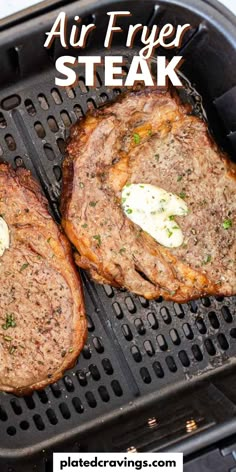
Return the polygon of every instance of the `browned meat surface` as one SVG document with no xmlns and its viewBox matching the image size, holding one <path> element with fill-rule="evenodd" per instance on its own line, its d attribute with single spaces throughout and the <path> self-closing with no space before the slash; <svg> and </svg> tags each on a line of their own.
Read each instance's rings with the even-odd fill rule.
<svg viewBox="0 0 236 472">
<path fill-rule="evenodd" d="M 236 216 L 236 199 L 235 170 L 210 137 L 205 123 L 198 118 L 190 115 L 189 110 L 168 92 L 147 89 L 127 94 L 115 103 L 89 114 L 72 128 L 70 141 L 63 169 L 63 190 L 61 207 L 65 232 L 77 249 L 76 260 L 78 265 L 88 270 L 92 277 L 99 282 L 125 288 L 148 298 L 162 296 L 166 299 L 182 302 L 209 294 L 231 295 L 236 293 L 236 244 L 235 240 Z M 178 248 L 168 249 L 159 244 L 125 216 L 121 207 L 121 189 L 127 183 L 137 183 L 141 182 L 155 185 L 184 198 L 190 211 L 186 218 L 175 217 L 184 233 L 185 243 Z M 139 135 L 138 143 L 134 138 L 135 133 Z"/>
<path fill-rule="evenodd" d="M 22 169 L 16 172 L 7 165 L 0 164 L 0 213 L 8 225 L 10 232 L 10 248 L 6 250 L 0 260 L 0 390 L 21 394 L 44 387 L 60 378 L 65 370 L 73 365 L 84 344 L 86 333 L 86 324 L 82 291 L 80 281 L 74 267 L 69 244 L 49 214 L 47 204 L 38 187 L 28 171 Z"/>
</svg>

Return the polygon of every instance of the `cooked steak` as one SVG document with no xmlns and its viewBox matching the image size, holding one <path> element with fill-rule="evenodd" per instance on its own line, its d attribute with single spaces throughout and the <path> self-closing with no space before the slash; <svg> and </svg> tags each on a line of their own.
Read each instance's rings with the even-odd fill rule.
<svg viewBox="0 0 236 472">
<path fill-rule="evenodd" d="M 33 390 L 42 388 L 60 378 L 65 370 L 73 365 L 83 346 L 86 335 L 86 324 L 81 284 L 74 266 L 69 243 L 48 212 L 47 203 L 42 195 L 38 186 L 28 171 L 20 169 L 16 172 L 6 164 L 0 164 L 0 207 L 1 221 L 8 226 L 10 239 L 9 248 L 4 251 L 0 258 L 0 390 L 21 394 L 28 393 Z"/>
<path fill-rule="evenodd" d="M 235 170 L 229 160 L 220 150 L 210 136 L 205 122 L 191 114 L 189 108 L 181 104 L 173 92 L 145 89 L 129 93 L 113 104 L 90 113 L 72 128 L 63 169 L 63 187 L 61 209 L 63 217 L 62 224 L 67 235 L 77 249 L 76 261 L 79 266 L 88 270 L 94 280 L 127 289 L 150 299 L 162 296 L 166 299 L 183 302 L 209 294 L 231 295 L 236 293 L 236 243 L 235 239 L 236 217 L 236 201 Z M 124 214 L 121 199 L 121 191 L 126 184 L 140 184 L 152 184 L 184 199 L 189 211 L 186 217 L 175 216 L 175 220 L 183 231 L 184 242 L 180 247 L 166 248 L 157 242 Z"/>
</svg>

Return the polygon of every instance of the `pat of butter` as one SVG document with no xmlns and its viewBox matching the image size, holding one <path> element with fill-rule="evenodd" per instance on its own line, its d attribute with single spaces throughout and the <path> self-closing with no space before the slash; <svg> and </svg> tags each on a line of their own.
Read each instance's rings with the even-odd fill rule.
<svg viewBox="0 0 236 472">
<path fill-rule="evenodd" d="M 4 219 L 1 216 L 0 219 L 0 257 L 3 256 L 4 253 L 6 249 L 9 249 L 10 243 L 9 231 L 8 226 Z"/>
<path fill-rule="evenodd" d="M 146 232 L 154 238 L 157 242 L 166 247 L 178 247 L 183 243 L 184 237 L 183 233 L 181 229 L 174 219 L 174 216 L 186 216 L 188 213 L 188 208 L 184 200 L 175 194 L 170 193 L 159 187 L 149 184 L 129 184 L 123 187 L 122 192 L 122 207 L 125 214 L 132 222 L 138 225 Z"/>
</svg>

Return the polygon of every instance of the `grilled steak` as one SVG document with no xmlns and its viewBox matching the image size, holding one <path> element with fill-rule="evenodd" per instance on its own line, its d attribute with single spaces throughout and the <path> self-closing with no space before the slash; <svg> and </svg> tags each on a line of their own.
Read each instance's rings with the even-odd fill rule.
<svg viewBox="0 0 236 472">
<path fill-rule="evenodd" d="M 63 187 L 61 207 L 63 218 L 62 224 L 67 235 L 77 249 L 76 261 L 79 266 L 88 270 L 94 280 L 128 289 L 149 299 L 162 296 L 166 299 L 182 302 L 209 294 L 231 295 L 236 293 L 236 246 L 235 237 L 236 197 L 235 172 L 232 165 L 210 137 L 205 122 L 190 114 L 189 107 L 183 106 L 173 92 L 145 89 L 128 93 L 115 103 L 89 114 L 72 128 L 63 169 Z M 190 210 L 187 216 L 175 218 L 184 233 L 184 244 L 176 248 L 167 248 L 158 243 L 125 216 L 121 204 L 121 190 L 126 183 L 141 183 L 151 184 L 182 197 Z"/>
<path fill-rule="evenodd" d="M 0 390 L 21 394 L 28 393 L 33 390 L 42 388 L 60 378 L 65 370 L 73 365 L 83 346 L 86 335 L 86 324 L 82 291 L 80 282 L 74 266 L 69 243 L 48 212 L 47 203 L 42 195 L 38 186 L 28 171 L 20 169 L 16 172 L 6 164 L 0 164 L 0 213 L 9 228 L 10 240 L 9 247 L 0 258 Z"/>
</svg>

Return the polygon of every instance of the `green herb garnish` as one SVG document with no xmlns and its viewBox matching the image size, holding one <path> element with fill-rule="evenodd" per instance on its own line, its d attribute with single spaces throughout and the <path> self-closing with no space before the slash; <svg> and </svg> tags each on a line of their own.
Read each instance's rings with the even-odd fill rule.
<svg viewBox="0 0 236 472">
<path fill-rule="evenodd" d="M 227 230 L 228 229 L 232 227 L 233 223 L 231 219 L 225 219 L 222 224 L 223 228 Z"/>
<path fill-rule="evenodd" d="M 130 208 L 128 208 L 126 211 L 127 214 L 130 214 L 134 211 Z"/>
<path fill-rule="evenodd" d="M 20 272 L 24 271 L 29 265 L 29 263 L 25 263 L 21 266 L 20 271 Z"/>
<path fill-rule="evenodd" d="M 123 247 L 121 249 L 120 247 L 119 253 L 122 254 L 127 250 L 125 249 L 127 248 Z"/>
<path fill-rule="evenodd" d="M 170 221 L 174 220 L 174 215 L 170 215 L 169 218 Z"/>
<path fill-rule="evenodd" d="M 5 324 L 2 325 L 2 327 L 5 331 L 6 330 L 12 327 L 12 328 L 16 327 L 16 323 L 14 318 L 14 314 L 12 313 L 10 314 L 6 314 L 6 319 Z"/>
<path fill-rule="evenodd" d="M 82 228 L 87 228 L 88 226 L 86 223 L 82 225 Z"/>
<path fill-rule="evenodd" d="M 203 263 L 204 265 L 210 262 L 211 262 L 212 258 L 211 255 L 207 255 L 204 260 Z"/>
<path fill-rule="evenodd" d="M 168 238 L 170 238 L 173 234 L 173 232 L 169 230 L 171 229 L 167 228 Z"/>
<path fill-rule="evenodd" d="M 95 207 L 98 202 L 96 201 L 90 201 L 89 204 L 91 207 Z"/>
<path fill-rule="evenodd" d="M 179 195 L 180 198 L 185 199 L 186 197 L 186 193 L 184 192 L 180 192 Z"/>
<path fill-rule="evenodd" d="M 141 138 L 139 134 L 138 133 L 134 133 L 133 137 L 135 145 L 136 144 L 140 144 Z"/>
<path fill-rule="evenodd" d="M 160 157 L 160 155 L 159 154 L 155 154 L 154 156 L 156 161 L 158 162 Z"/>
<path fill-rule="evenodd" d="M 16 348 L 17 347 L 12 346 L 9 348 L 9 352 L 11 355 L 15 352 Z"/>
<path fill-rule="evenodd" d="M 93 238 L 98 242 L 98 246 L 101 246 L 101 237 L 98 233 L 98 235 L 94 235 Z"/>
<path fill-rule="evenodd" d="M 181 181 L 183 177 L 182 175 L 178 175 L 177 180 L 177 182 Z"/>
</svg>

